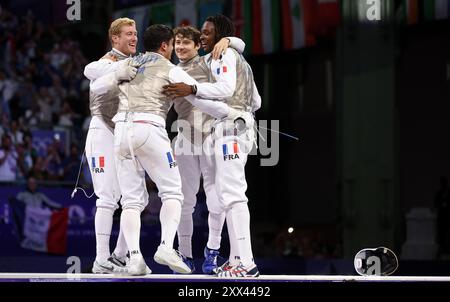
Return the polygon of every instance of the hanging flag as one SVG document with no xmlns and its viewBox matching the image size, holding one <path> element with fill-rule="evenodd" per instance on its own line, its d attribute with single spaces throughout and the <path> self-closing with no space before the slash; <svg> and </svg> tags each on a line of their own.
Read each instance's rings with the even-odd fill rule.
<svg viewBox="0 0 450 302">
<path fill-rule="evenodd" d="M 10 204 L 13 216 L 13 221 L 16 233 L 21 247 L 32 250 L 54 254 L 65 254 L 67 247 L 67 236 L 68 214 L 68 209 L 64 208 L 60 210 L 51 210 L 47 208 L 43 208 L 27 205 L 23 202 L 14 198 Z"/>
<path fill-rule="evenodd" d="M 138 43 L 137 48 L 138 52 L 144 52 L 143 36 L 146 29 L 149 25 L 150 17 L 150 5 L 135 7 L 114 12 L 114 19 L 126 17 L 132 19 L 136 22 L 136 27 L 138 39 Z"/>
<path fill-rule="evenodd" d="M 247 54 L 251 53 L 253 40 L 252 35 L 252 0 L 233 0 L 232 7 L 231 18 L 235 26 L 236 30 L 236 36 L 242 39 L 246 43 L 246 47 L 244 53 Z"/>
<path fill-rule="evenodd" d="M 403 0 L 403 13 L 402 15 L 406 24 L 409 25 L 413 25 L 418 23 L 419 15 L 419 11 L 418 0 Z"/>
<path fill-rule="evenodd" d="M 217 14 L 223 14 L 224 4 L 222 0 L 200 0 L 198 1 L 199 13 L 199 18 L 198 23 L 199 21 L 198 27 L 201 28 L 207 17 L 216 15 Z"/>
<path fill-rule="evenodd" d="M 267 54 L 278 50 L 280 39 L 280 21 L 279 19 L 280 13 L 278 0 L 254 0 L 252 8 L 253 15 L 252 26 L 252 38 L 253 36 L 252 51 L 253 54 Z"/>
<path fill-rule="evenodd" d="M 430 21 L 435 19 L 435 0 L 427 0 L 422 2 L 423 8 L 422 6 L 423 12 L 423 16 L 425 21 Z"/>
<path fill-rule="evenodd" d="M 449 0 L 428 0 L 422 2 L 423 6 L 422 8 L 423 12 L 423 16 L 425 21 L 430 21 L 447 19 L 449 16 Z"/>
<path fill-rule="evenodd" d="M 303 0 L 281 0 L 281 9 L 283 18 L 282 22 L 283 34 L 283 45 L 285 50 L 296 49 L 315 44 L 315 38 L 313 32 L 312 20 L 308 16 L 305 23 L 305 15 L 307 16 L 313 14 L 312 10 L 311 2 Z"/>
<path fill-rule="evenodd" d="M 182 26 L 191 25 L 195 27 L 197 26 L 197 6 L 196 1 L 192 0 L 177 0 L 175 3 L 175 26 Z"/>
<path fill-rule="evenodd" d="M 435 0 L 435 16 L 436 20 L 448 19 L 449 17 L 449 8 L 450 10 L 449 0 Z"/>
<path fill-rule="evenodd" d="M 318 0 L 316 19 L 318 24 L 316 30 L 317 34 L 321 35 L 325 35 L 334 34 L 336 29 L 341 23 L 341 18 L 339 2 L 338 0 Z"/>
<path fill-rule="evenodd" d="M 159 3 L 151 5 L 150 18 L 150 24 L 163 24 L 168 26 L 172 28 L 174 26 L 174 22 L 175 16 L 174 14 L 175 6 L 173 2 L 162 2 L 164 3 Z"/>
</svg>

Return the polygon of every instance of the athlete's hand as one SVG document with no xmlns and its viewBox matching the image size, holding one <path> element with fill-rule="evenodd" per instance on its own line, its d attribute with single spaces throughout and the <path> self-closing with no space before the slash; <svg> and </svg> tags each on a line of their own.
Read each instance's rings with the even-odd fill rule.
<svg viewBox="0 0 450 302">
<path fill-rule="evenodd" d="M 192 90 L 192 86 L 188 85 L 184 83 L 174 83 L 176 84 L 171 84 L 163 86 L 163 90 L 162 93 L 172 99 L 183 97 L 187 96 L 193 93 Z"/>
<path fill-rule="evenodd" d="M 128 64 L 124 64 L 119 67 L 118 68 L 115 73 L 116 80 L 119 82 L 124 81 L 129 81 L 133 79 L 136 75 L 137 74 L 137 70 L 135 67 L 127 65 Z"/>
<path fill-rule="evenodd" d="M 216 60 L 220 59 L 221 55 L 225 53 L 230 44 L 230 40 L 227 38 L 222 38 L 214 47 L 211 55 L 214 60 Z"/>
</svg>

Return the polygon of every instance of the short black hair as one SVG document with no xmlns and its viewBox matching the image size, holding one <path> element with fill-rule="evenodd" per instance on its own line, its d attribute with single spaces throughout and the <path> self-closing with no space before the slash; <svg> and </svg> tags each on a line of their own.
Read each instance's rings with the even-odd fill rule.
<svg viewBox="0 0 450 302">
<path fill-rule="evenodd" d="M 214 23 L 215 31 L 215 43 L 219 42 L 222 38 L 232 36 L 236 35 L 235 34 L 235 27 L 232 21 L 227 17 L 221 14 L 217 14 L 209 17 L 205 20 Z"/>
<path fill-rule="evenodd" d="M 150 25 L 145 31 L 144 36 L 144 46 L 146 51 L 156 52 L 160 47 L 163 42 L 169 42 L 174 36 L 173 32 L 171 28 L 165 25 L 161 24 Z"/>
</svg>

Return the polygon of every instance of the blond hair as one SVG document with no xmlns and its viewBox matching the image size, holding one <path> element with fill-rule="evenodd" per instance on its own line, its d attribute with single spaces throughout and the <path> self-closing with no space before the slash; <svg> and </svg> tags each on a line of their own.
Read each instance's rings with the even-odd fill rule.
<svg viewBox="0 0 450 302">
<path fill-rule="evenodd" d="M 109 39 L 112 45 L 113 42 L 112 39 L 113 34 L 114 35 L 120 35 L 122 25 L 123 26 L 132 26 L 136 24 L 135 21 L 129 18 L 118 18 L 111 23 L 108 33 L 109 33 Z"/>
</svg>

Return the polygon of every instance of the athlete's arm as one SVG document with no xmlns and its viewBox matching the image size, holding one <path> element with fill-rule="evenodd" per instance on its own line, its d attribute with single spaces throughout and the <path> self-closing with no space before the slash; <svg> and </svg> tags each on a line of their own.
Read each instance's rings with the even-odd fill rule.
<svg viewBox="0 0 450 302">
<path fill-rule="evenodd" d="M 194 95 L 189 95 L 184 98 L 189 102 L 203 112 L 212 116 L 220 119 L 228 116 L 229 112 L 229 108 L 226 104 L 222 102 L 205 99 L 201 99 L 193 96 Z M 188 85 L 198 85 L 198 82 L 189 75 L 182 69 L 179 67 L 175 67 L 170 70 L 169 75 L 169 80 L 173 83 L 185 82 Z M 182 101 L 181 99 L 177 99 L 174 101 Z"/>
<path fill-rule="evenodd" d="M 212 60 L 211 65 L 211 72 L 217 83 L 199 83 L 197 86 L 197 91 L 196 96 L 201 98 L 216 99 L 223 99 L 230 98 L 234 93 L 236 86 L 236 57 L 234 52 L 229 51 L 222 55 L 222 60 Z"/>
<path fill-rule="evenodd" d="M 85 66 L 84 73 L 84 74 L 88 79 L 92 81 L 97 79 L 102 76 L 114 71 L 117 70 L 119 62 L 117 62 L 117 58 L 114 56 L 107 54 L 99 60 L 97 61 L 92 62 Z"/>
<path fill-rule="evenodd" d="M 256 85 L 254 81 L 253 84 L 252 103 L 251 101 L 252 112 L 253 112 L 257 111 L 261 106 L 261 97 L 259 93 Z"/>
<path fill-rule="evenodd" d="M 90 88 L 91 92 L 97 95 L 102 95 L 106 93 L 119 85 L 120 82 L 125 81 L 129 81 L 135 77 L 137 72 L 136 68 L 128 65 L 126 60 L 118 62 L 119 64 L 114 72 L 111 72 L 100 77 L 90 83 Z"/>
<path fill-rule="evenodd" d="M 214 47 L 214 48 L 211 53 L 212 58 L 216 60 L 220 59 L 221 55 L 227 51 L 228 47 L 229 47 L 233 48 L 240 53 L 243 53 L 245 49 L 245 43 L 242 39 L 235 37 L 225 37 L 227 38 L 222 38 Z"/>
</svg>

